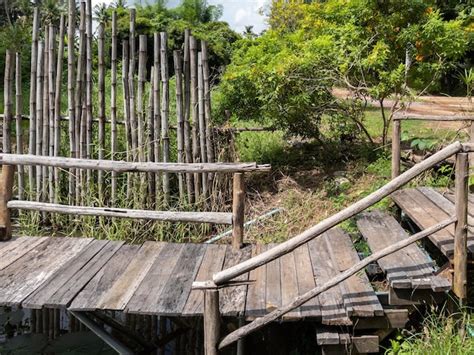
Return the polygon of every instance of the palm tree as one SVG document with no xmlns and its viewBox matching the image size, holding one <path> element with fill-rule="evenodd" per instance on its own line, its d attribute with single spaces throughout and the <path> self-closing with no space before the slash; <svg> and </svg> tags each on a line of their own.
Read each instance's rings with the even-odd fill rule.
<svg viewBox="0 0 474 355">
<path fill-rule="evenodd" d="M 94 11 L 95 18 L 99 23 L 108 24 L 111 19 L 110 16 L 107 5 L 106 5 L 103 3 L 95 6 Z"/>
<path fill-rule="evenodd" d="M 117 9 L 122 8 L 127 8 L 127 0 L 116 0 L 112 3 L 112 7 Z"/>
</svg>

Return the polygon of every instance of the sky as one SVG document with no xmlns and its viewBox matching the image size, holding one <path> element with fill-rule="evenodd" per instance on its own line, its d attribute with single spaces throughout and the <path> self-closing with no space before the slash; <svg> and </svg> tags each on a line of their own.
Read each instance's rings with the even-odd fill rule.
<svg viewBox="0 0 474 355">
<path fill-rule="evenodd" d="M 223 15 L 221 20 L 228 22 L 231 27 L 236 31 L 240 33 L 244 31 L 245 26 L 253 26 L 253 30 L 255 33 L 259 33 L 266 28 L 265 16 L 260 15 L 259 10 L 267 4 L 269 0 L 208 0 L 208 4 L 213 5 L 217 5 L 219 4 L 223 6 Z M 93 6 L 97 4 L 104 3 L 109 4 L 114 0 L 92 0 Z M 168 0 L 168 7 L 174 7 L 179 4 L 180 0 Z M 134 0 L 128 0 L 130 5 Z M 150 0 L 148 1 L 151 3 L 154 1 Z"/>
</svg>

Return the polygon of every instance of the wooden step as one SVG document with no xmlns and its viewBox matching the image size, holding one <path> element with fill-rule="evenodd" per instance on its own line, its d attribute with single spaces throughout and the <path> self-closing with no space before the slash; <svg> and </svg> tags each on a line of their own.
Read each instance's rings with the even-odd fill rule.
<svg viewBox="0 0 474 355">
<path fill-rule="evenodd" d="M 428 255 L 415 243 L 403 249 L 383 258 L 378 261 L 379 265 L 386 274 L 387 280 L 391 288 L 396 289 L 430 289 L 435 292 L 443 292 L 449 290 L 451 286 L 450 281 L 441 276 L 435 275 L 434 263 Z M 362 214 L 358 217 L 357 224 L 359 230 L 369 245 L 372 252 L 376 252 L 407 238 L 409 235 L 398 223 L 393 217 L 386 213 L 376 210 Z"/>
<path fill-rule="evenodd" d="M 321 348 L 322 354 L 351 354 L 356 353 L 360 354 L 375 353 L 379 353 L 379 337 L 376 335 L 365 335 L 355 336 L 350 334 L 347 329 L 339 327 L 321 327 L 316 330 L 316 339 L 317 343 Z"/>
</svg>

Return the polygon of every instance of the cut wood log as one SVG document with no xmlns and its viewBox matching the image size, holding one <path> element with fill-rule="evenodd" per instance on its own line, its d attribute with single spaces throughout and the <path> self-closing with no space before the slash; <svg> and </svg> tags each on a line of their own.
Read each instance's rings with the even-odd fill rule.
<svg viewBox="0 0 474 355">
<path fill-rule="evenodd" d="M 15 168 L 12 166 L 2 166 L 0 178 L 0 241 L 3 241 L 11 239 L 11 223 L 10 212 L 6 204 L 11 200 L 12 196 L 13 185 L 14 179 L 14 172 Z"/>
</svg>

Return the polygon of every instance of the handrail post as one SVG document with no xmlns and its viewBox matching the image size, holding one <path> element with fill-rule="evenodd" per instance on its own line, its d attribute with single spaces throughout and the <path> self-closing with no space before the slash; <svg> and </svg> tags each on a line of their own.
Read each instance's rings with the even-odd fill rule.
<svg viewBox="0 0 474 355">
<path fill-rule="evenodd" d="M 455 208 L 457 220 L 455 224 L 454 257 L 453 261 L 454 267 L 453 290 L 454 294 L 459 298 L 461 304 L 467 299 L 467 257 L 468 205 L 468 172 L 469 166 L 467 153 L 458 153 L 456 156 L 455 179 Z"/>
<path fill-rule="evenodd" d="M 245 202 L 245 188 L 244 173 L 234 173 L 233 178 L 233 201 L 232 220 L 233 224 L 232 237 L 232 247 L 237 250 L 243 246 L 244 224 Z"/>
<path fill-rule="evenodd" d="M 13 187 L 15 166 L 11 165 L 2 165 L 1 169 L 0 182 L 0 241 L 5 241 L 10 240 L 12 235 L 11 226 L 10 212 L 6 204 L 11 200 Z"/>
<path fill-rule="evenodd" d="M 205 355 L 216 355 L 218 351 L 217 352 L 217 348 L 220 336 L 220 321 L 219 298 L 219 291 L 215 289 L 204 290 L 204 345 Z"/>
<path fill-rule="evenodd" d="M 392 149 L 392 157 L 391 178 L 393 179 L 400 175 L 401 149 L 401 120 L 394 119 L 392 123 L 392 141 L 391 145 Z"/>
</svg>

